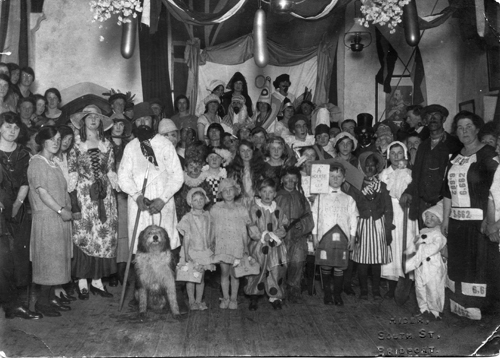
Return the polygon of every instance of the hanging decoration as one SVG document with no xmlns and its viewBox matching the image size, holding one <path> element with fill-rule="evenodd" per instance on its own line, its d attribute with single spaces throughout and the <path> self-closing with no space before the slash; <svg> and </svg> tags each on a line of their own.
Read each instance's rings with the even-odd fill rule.
<svg viewBox="0 0 500 358">
<path fill-rule="evenodd" d="M 420 33 L 417 9 L 415 0 L 411 0 L 408 4 L 404 6 L 403 11 L 403 22 L 405 37 L 407 44 L 413 47 L 418 45 L 420 38 Z"/>
<path fill-rule="evenodd" d="M 294 17 L 299 18 L 305 20 L 316 20 L 321 18 L 329 14 L 337 4 L 339 0 L 331 0 L 327 5 L 319 14 L 312 16 L 302 16 L 294 12 L 289 13 Z"/>
<path fill-rule="evenodd" d="M 232 7 L 227 6 L 221 11 L 216 14 L 201 13 L 192 11 L 181 1 L 177 0 L 162 0 L 163 3 L 167 8 L 171 15 L 179 21 L 186 23 L 186 24 L 200 26 L 217 24 L 226 21 L 238 12 L 248 0 L 240 0 Z"/>
<path fill-rule="evenodd" d="M 112 14 L 118 14 L 118 25 L 130 22 L 137 17 L 137 12 L 142 12 L 141 1 L 139 0 L 96 0 L 94 1 L 90 1 L 90 10 L 93 14 L 93 22 L 98 21 L 103 22 L 111 18 Z"/>
<path fill-rule="evenodd" d="M 253 53 L 254 57 L 255 64 L 259 67 L 264 68 L 268 63 L 269 57 L 268 53 L 267 42 L 266 19 L 266 15 L 263 9 L 259 8 L 256 12 L 254 19 L 253 29 L 254 49 Z"/>
<path fill-rule="evenodd" d="M 138 23 L 138 18 L 132 18 L 131 21 L 124 23 L 122 27 L 121 52 L 122 56 L 126 59 L 132 58 L 135 48 L 135 44 L 137 35 Z"/>
<path fill-rule="evenodd" d="M 410 0 L 386 0 L 382 1 L 368 0 L 362 0 L 362 5 L 360 9 L 364 17 L 360 21 L 362 26 L 369 27 L 370 21 L 374 24 L 378 24 L 382 26 L 386 25 L 390 30 L 390 34 L 395 33 L 397 25 L 402 21 L 403 9 L 404 6 L 410 3 Z"/>
</svg>

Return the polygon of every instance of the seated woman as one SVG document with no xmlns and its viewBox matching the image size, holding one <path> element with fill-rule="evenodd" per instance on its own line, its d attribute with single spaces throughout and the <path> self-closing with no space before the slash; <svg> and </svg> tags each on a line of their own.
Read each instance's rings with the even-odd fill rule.
<svg viewBox="0 0 500 358">
<path fill-rule="evenodd" d="M 286 143 L 293 149 L 296 147 L 312 146 L 315 142 L 314 136 L 308 134 L 308 126 L 307 117 L 301 114 L 296 114 L 290 119 L 289 124 L 289 128 L 292 135 L 284 137 Z"/>
<path fill-rule="evenodd" d="M 329 128 L 326 124 L 321 124 L 316 127 L 315 132 L 315 138 L 316 142 L 315 147 L 321 160 L 324 159 L 330 159 L 336 157 L 335 149 L 330 141 Z"/>
<path fill-rule="evenodd" d="M 274 135 L 283 137 L 284 138 L 292 135 L 289 129 L 289 123 L 290 119 L 294 116 L 295 112 L 294 108 L 291 102 L 287 101 L 283 106 L 283 116 L 278 116 L 276 124 L 274 130 Z"/>
<path fill-rule="evenodd" d="M 239 145 L 237 154 L 231 164 L 227 167 L 228 178 L 235 179 L 242 189 L 242 202 L 248 209 L 253 204 L 259 181 L 264 178 L 265 163 L 261 152 L 257 150 L 252 142 L 245 140 L 241 140 Z"/>
<path fill-rule="evenodd" d="M 47 101 L 45 97 L 39 94 L 35 94 L 33 98 L 34 98 L 35 102 L 35 111 L 33 115 L 32 122 L 36 125 L 34 126 L 40 127 L 46 125 L 55 125 L 55 120 L 46 118 L 44 113 L 45 113 L 47 105 Z"/>
<path fill-rule="evenodd" d="M 357 168 L 359 163 L 357 158 L 353 153 L 357 146 L 358 142 L 356 138 L 348 132 L 341 132 L 333 140 L 332 144 L 338 154 L 337 157 L 345 160 Z"/>
<path fill-rule="evenodd" d="M 50 88 L 46 90 L 44 95 L 47 101 L 47 107 L 45 113 L 45 117 L 54 120 L 56 123 L 62 115 L 62 112 L 59 107 L 62 101 L 61 95 L 58 89 L 54 88 Z"/>
<path fill-rule="evenodd" d="M 286 166 L 291 165 L 290 162 L 286 144 L 283 138 L 279 137 L 272 137 L 267 140 L 264 153 L 265 157 L 265 168 L 264 177 L 273 179 L 276 183 L 280 183 L 282 169 L 283 170 Z"/>
<path fill-rule="evenodd" d="M 174 102 L 174 106 L 177 113 L 172 116 L 171 119 L 175 124 L 179 130 L 186 127 L 196 128 L 197 126 L 198 117 L 193 114 L 189 114 L 190 103 L 189 99 L 184 94 L 180 94 L 182 95 L 177 96 Z"/>
<path fill-rule="evenodd" d="M 217 123 L 213 123 L 211 124 L 210 124 L 207 131 L 208 143 L 208 147 L 210 148 L 221 147 L 222 143 L 221 141 L 222 137 L 225 132 L 221 124 Z"/>
<path fill-rule="evenodd" d="M 14 103 L 8 99 L 12 99 L 15 95 L 12 90 L 10 82 L 10 78 L 4 74 L 0 74 L 0 113 L 11 112 L 16 113 L 16 105 L 17 101 Z"/>
<path fill-rule="evenodd" d="M 30 200 L 33 210 L 33 223 L 31 231 L 31 255 L 33 271 L 33 282 L 41 285 L 41 291 L 35 306 L 37 311 L 48 317 L 54 317 L 61 316 L 60 311 L 68 311 L 72 309 L 68 306 L 64 305 L 62 300 L 58 297 L 56 289 L 71 280 L 71 258 L 72 254 L 71 227 L 72 214 L 71 209 L 71 203 L 67 189 L 67 182 L 59 166 L 54 162 L 54 158 L 59 150 L 61 141 L 61 135 L 54 127 L 48 126 L 41 129 L 36 138 L 37 143 L 42 147 L 42 151 L 30 160 L 27 174 L 30 190 Z M 69 303 L 66 299 L 64 302 Z"/>
<path fill-rule="evenodd" d="M 232 129 L 221 122 L 221 118 L 217 115 L 220 104 L 220 98 L 212 93 L 204 99 L 205 107 L 205 113 L 200 116 L 197 121 L 198 139 L 203 140 L 208 144 L 209 143 L 208 134 L 208 130 L 209 126 L 213 123 L 217 123 L 221 125 L 226 132 L 232 133 Z"/>
<path fill-rule="evenodd" d="M 216 79 L 215 79 L 211 81 L 206 89 L 207 90 L 209 94 L 213 94 L 217 96 L 221 101 L 222 103 L 222 97 L 224 94 L 225 87 L 225 83 L 223 81 Z M 198 105 L 196 109 L 195 114 L 198 115 L 204 112 L 205 108 L 203 101 L 199 102 L 198 101 Z M 219 106 L 218 113 L 219 117 L 222 118 L 227 114 L 223 106 Z"/>
</svg>

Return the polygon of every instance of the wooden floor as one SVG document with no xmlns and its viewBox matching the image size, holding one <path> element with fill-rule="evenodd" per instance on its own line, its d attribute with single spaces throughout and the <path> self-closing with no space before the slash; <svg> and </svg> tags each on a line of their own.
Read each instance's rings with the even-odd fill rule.
<svg viewBox="0 0 500 358">
<path fill-rule="evenodd" d="M 248 299 L 239 296 L 239 310 L 219 310 L 219 290 L 207 287 L 205 294 L 209 310 L 189 313 L 180 321 L 174 320 L 169 313 L 151 313 L 146 320 L 139 320 L 136 313 L 126 305 L 132 295 L 130 288 L 122 312 L 118 312 L 119 300 L 121 287 L 108 288 L 115 296 L 111 300 L 92 295 L 88 301 L 74 301 L 71 311 L 57 318 L 44 318 L 38 321 L 28 321 L 20 319 L 8 320 L 0 317 L 0 350 L 7 356 L 225 356 L 338 356 L 415 355 L 452 356 L 466 356 L 472 354 L 476 349 L 500 323 L 500 314 L 485 316 L 482 321 L 472 321 L 455 316 L 446 311 L 444 321 L 418 324 L 402 323 L 404 318 L 409 319 L 416 306 L 413 298 L 403 307 L 397 306 L 393 300 L 374 301 L 370 299 L 362 302 L 357 298 L 343 295 L 346 304 L 342 307 L 324 305 L 320 296 L 309 296 L 304 292 L 306 301 L 303 305 L 285 304 L 282 311 L 275 311 L 266 300 L 260 299 L 258 311 L 248 311 Z"/>
</svg>

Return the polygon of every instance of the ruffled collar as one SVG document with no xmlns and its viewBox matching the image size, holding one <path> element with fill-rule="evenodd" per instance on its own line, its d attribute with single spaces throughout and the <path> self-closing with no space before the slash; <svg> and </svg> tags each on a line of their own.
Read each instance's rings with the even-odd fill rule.
<svg viewBox="0 0 500 358">
<path fill-rule="evenodd" d="M 275 212 L 277 206 L 275 201 L 273 201 L 271 205 L 264 205 L 261 200 L 260 198 L 256 198 L 255 201 L 255 202 L 261 209 L 269 211 L 271 214 Z"/>
<path fill-rule="evenodd" d="M 75 145 L 79 148 L 81 152 L 87 152 L 89 148 L 88 147 L 87 142 L 82 142 L 79 134 L 75 134 Z M 100 140 L 97 148 L 99 149 L 101 153 L 107 153 L 108 149 L 108 146 L 106 145 L 108 141 L 104 137 L 104 140 Z"/>
<path fill-rule="evenodd" d="M 188 173 L 184 172 L 184 183 L 188 186 L 194 188 L 194 187 L 198 187 L 205 179 L 201 174 L 198 178 L 193 178 L 186 174 Z"/>
<path fill-rule="evenodd" d="M 208 172 L 209 167 L 207 165 L 202 168 L 202 173 L 201 173 L 199 178 L 203 178 L 203 180 L 208 179 L 213 179 L 218 180 L 223 178 L 227 178 L 227 172 L 225 168 L 220 168 L 219 172 L 215 175 L 212 174 Z"/>
</svg>

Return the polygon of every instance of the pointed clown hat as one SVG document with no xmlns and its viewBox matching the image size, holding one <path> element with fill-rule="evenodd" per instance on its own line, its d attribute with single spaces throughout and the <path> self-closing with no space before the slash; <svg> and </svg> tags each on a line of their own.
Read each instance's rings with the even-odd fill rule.
<svg viewBox="0 0 500 358">
<path fill-rule="evenodd" d="M 271 95 L 270 91 L 271 79 L 270 77 L 266 77 L 266 80 L 264 85 L 262 88 L 261 93 L 257 101 L 257 103 L 259 102 L 266 103 L 270 105 L 271 103 Z"/>
</svg>

